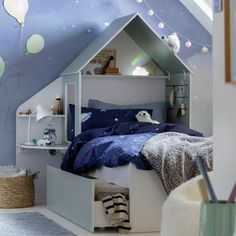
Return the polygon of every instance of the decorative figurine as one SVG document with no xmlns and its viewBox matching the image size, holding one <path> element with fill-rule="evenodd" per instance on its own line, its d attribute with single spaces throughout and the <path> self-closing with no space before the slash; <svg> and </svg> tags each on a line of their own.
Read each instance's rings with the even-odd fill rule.
<svg viewBox="0 0 236 236">
<path fill-rule="evenodd" d="M 55 104 L 53 108 L 53 114 L 58 115 L 62 114 L 62 105 L 61 98 L 58 96 L 57 95 L 55 102 Z"/>
</svg>

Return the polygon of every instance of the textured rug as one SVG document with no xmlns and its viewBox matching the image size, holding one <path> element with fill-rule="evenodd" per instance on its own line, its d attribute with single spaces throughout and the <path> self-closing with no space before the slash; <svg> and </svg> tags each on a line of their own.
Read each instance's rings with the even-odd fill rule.
<svg viewBox="0 0 236 236">
<path fill-rule="evenodd" d="M 5 213 L 0 214 L 0 236 L 75 236 L 75 234 L 65 229 L 56 223 L 52 220 L 37 212 L 33 212 L 29 213 L 21 213 L 3 214 Z"/>
</svg>

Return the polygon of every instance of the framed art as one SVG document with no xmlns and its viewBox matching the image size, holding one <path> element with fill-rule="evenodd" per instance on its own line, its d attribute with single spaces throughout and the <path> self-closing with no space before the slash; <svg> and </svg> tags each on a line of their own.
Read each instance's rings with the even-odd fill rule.
<svg viewBox="0 0 236 236">
<path fill-rule="evenodd" d="M 108 62 L 109 61 L 109 65 L 114 68 L 116 67 L 116 49 L 111 49 L 105 48 L 94 57 L 82 70 L 82 74 L 85 75 L 99 75 L 104 74 L 104 68 Z M 109 59 L 109 58 L 112 56 L 113 59 L 110 62 Z"/>
<path fill-rule="evenodd" d="M 93 60 L 93 63 L 98 63 L 103 65 L 104 66 L 107 62 L 109 60 L 110 56 L 113 56 L 114 59 L 112 60 L 110 65 L 111 67 L 115 67 L 116 65 L 116 49 L 112 49 L 106 48 L 104 49 L 95 56 Z"/>
<path fill-rule="evenodd" d="M 235 25 L 236 9 L 236 0 L 224 0 L 224 16 L 225 36 L 225 82 L 228 83 L 236 83 L 236 55 L 236 47 L 235 43 L 231 43 L 236 41 L 236 29 Z"/>
</svg>

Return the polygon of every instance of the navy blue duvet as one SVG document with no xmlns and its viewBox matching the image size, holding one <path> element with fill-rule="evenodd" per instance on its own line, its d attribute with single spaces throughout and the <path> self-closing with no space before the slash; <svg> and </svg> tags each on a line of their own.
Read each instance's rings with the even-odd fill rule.
<svg viewBox="0 0 236 236">
<path fill-rule="evenodd" d="M 198 132 L 181 125 L 175 124 L 152 124 L 136 122 L 128 122 L 126 123 L 122 123 L 111 127 L 92 129 L 82 133 L 75 137 L 65 154 L 61 167 L 63 170 L 75 173 L 85 172 L 91 169 L 100 167 L 100 166 L 104 165 L 108 167 L 113 167 L 125 165 L 131 162 L 139 169 L 153 169 L 141 154 L 141 150 L 146 143 L 153 135 L 164 132 L 178 132 L 194 136 L 202 136 L 202 134 Z"/>
</svg>

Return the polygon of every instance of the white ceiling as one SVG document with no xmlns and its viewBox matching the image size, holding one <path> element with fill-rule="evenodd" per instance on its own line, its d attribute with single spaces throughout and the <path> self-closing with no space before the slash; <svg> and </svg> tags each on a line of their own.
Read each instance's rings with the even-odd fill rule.
<svg viewBox="0 0 236 236">
<path fill-rule="evenodd" d="M 212 8 L 213 4 L 213 0 L 204 0 L 207 5 L 211 8 Z"/>
<path fill-rule="evenodd" d="M 213 0 L 179 0 L 193 15 L 205 28 L 208 32 L 212 34 L 213 13 Z"/>
<path fill-rule="evenodd" d="M 213 19 L 213 0 L 193 0 L 202 10 L 203 11 L 208 15 L 210 19 Z"/>
</svg>

